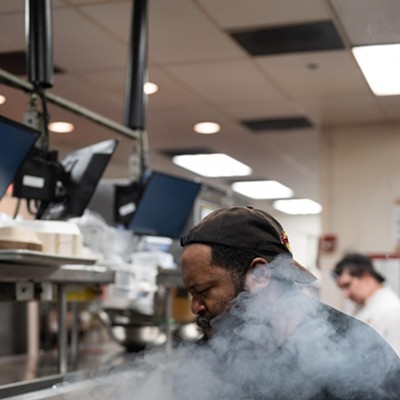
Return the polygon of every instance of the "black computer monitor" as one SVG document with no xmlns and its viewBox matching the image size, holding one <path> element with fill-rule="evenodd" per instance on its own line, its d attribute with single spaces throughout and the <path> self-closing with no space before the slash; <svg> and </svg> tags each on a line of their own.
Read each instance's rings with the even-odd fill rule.
<svg viewBox="0 0 400 400">
<path fill-rule="evenodd" d="M 180 237 L 184 230 L 188 219 L 191 213 L 194 203 L 202 185 L 200 183 L 159 172 L 153 171 L 145 184 L 145 187 L 132 218 L 128 225 L 128 229 L 139 235 L 156 236 L 162 236 L 176 239 Z"/>
<path fill-rule="evenodd" d="M 67 155 L 61 162 L 64 167 L 66 172 L 70 173 L 70 178 L 66 185 L 66 195 L 63 201 L 50 203 L 43 215 L 40 219 L 58 219 L 82 216 L 89 203 L 98 183 L 102 176 L 118 144 L 118 140 L 113 139 L 101 142 L 79 149 Z"/>
<path fill-rule="evenodd" d="M 16 122 L 4 117 L 0 116 L 0 199 L 3 197 L 8 187 L 13 180 L 18 171 L 30 152 L 39 136 L 39 132 L 24 125 Z"/>
</svg>

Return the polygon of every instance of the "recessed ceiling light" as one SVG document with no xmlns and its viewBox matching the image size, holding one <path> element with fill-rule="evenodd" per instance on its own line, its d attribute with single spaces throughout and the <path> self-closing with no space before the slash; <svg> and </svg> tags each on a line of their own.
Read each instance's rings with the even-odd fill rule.
<svg viewBox="0 0 400 400">
<path fill-rule="evenodd" d="M 247 197 L 254 199 L 268 199 L 287 198 L 293 196 L 293 190 L 282 184 L 276 181 L 272 180 L 260 180 L 256 181 L 242 181 L 233 183 L 231 186 L 233 190 Z"/>
<path fill-rule="evenodd" d="M 400 76 L 399 72 L 400 68 L 400 44 L 387 44 L 385 45 L 378 45 L 354 47 L 352 50 L 353 54 L 373 93 L 378 96 L 395 95 L 400 94 Z"/>
<path fill-rule="evenodd" d="M 250 175 L 252 171 L 251 168 L 244 164 L 225 154 L 219 153 L 215 153 L 213 154 L 178 155 L 173 157 L 173 162 L 177 165 L 182 167 L 202 176 L 210 177 L 246 176 Z"/>
<path fill-rule="evenodd" d="M 213 134 L 218 132 L 222 129 L 221 128 L 220 124 L 213 122 L 202 122 L 194 125 L 193 128 L 194 131 L 201 134 Z"/>
<path fill-rule="evenodd" d="M 2 95 L 0 95 L 0 105 L 5 103 L 6 101 L 6 97 Z"/>
<path fill-rule="evenodd" d="M 154 83 L 150 82 L 146 82 L 144 85 L 144 93 L 148 95 L 150 95 L 156 93 L 158 90 L 158 85 Z"/>
<path fill-rule="evenodd" d="M 71 123 L 67 122 L 63 122 L 59 121 L 61 122 L 53 122 L 48 125 L 49 130 L 56 133 L 68 133 L 73 131 L 74 129 L 74 125 Z"/>
<path fill-rule="evenodd" d="M 295 215 L 318 214 L 322 211 L 322 206 L 318 203 L 312 200 L 308 199 L 291 199 L 289 200 L 277 200 L 273 202 L 273 207 L 278 210 L 287 214 Z"/>
</svg>

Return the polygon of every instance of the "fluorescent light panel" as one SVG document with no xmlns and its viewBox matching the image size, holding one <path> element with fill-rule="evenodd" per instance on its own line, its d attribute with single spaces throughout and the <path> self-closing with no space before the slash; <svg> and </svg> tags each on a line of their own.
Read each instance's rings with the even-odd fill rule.
<svg viewBox="0 0 400 400">
<path fill-rule="evenodd" d="M 173 157 L 173 162 L 177 165 L 205 177 L 218 177 L 241 176 L 250 175 L 252 171 L 251 168 L 244 164 L 225 154 L 219 153 L 212 154 L 179 155 Z"/>
<path fill-rule="evenodd" d="M 273 202 L 273 207 L 278 210 L 284 213 L 294 215 L 319 214 L 322 210 L 322 206 L 318 203 L 312 200 L 308 199 L 291 199 L 289 200 L 277 200 Z"/>
<path fill-rule="evenodd" d="M 400 94 L 400 44 L 388 44 L 386 45 L 378 45 L 354 47 L 352 50 L 354 56 L 371 89 L 375 95 L 379 96 L 396 95 Z"/>
<path fill-rule="evenodd" d="M 258 181 L 246 181 L 236 182 L 231 185 L 232 189 L 237 192 L 247 197 L 254 199 L 267 199 L 288 198 L 293 196 L 293 190 L 282 184 L 276 181 L 272 180 L 260 180 Z"/>
</svg>

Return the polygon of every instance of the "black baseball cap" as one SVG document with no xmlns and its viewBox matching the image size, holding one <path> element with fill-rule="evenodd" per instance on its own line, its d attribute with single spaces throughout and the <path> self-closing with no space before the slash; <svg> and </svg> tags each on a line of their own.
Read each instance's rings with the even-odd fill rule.
<svg viewBox="0 0 400 400">
<path fill-rule="evenodd" d="M 311 283 L 315 281 L 316 277 L 299 263 L 293 260 L 288 238 L 286 233 L 280 223 L 267 212 L 249 206 L 243 207 L 221 208 L 209 214 L 185 234 L 181 238 L 181 246 L 195 243 L 214 244 L 219 244 L 238 249 L 258 251 L 260 255 L 277 257 L 279 255 L 285 255 L 292 261 L 289 263 L 278 263 L 279 268 L 289 268 L 290 270 L 284 271 L 280 271 L 282 276 L 299 283 Z"/>
</svg>

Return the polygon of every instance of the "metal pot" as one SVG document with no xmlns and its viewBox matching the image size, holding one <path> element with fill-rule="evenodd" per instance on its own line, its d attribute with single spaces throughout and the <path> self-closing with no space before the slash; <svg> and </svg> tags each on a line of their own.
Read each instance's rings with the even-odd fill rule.
<svg viewBox="0 0 400 400">
<path fill-rule="evenodd" d="M 96 314 L 100 320 L 106 327 L 113 340 L 122 345 L 129 351 L 139 351 L 149 347 L 165 345 L 166 339 L 166 335 L 158 325 L 157 326 L 150 316 L 142 315 L 135 312 L 130 314 L 120 310 L 101 310 Z"/>
</svg>

